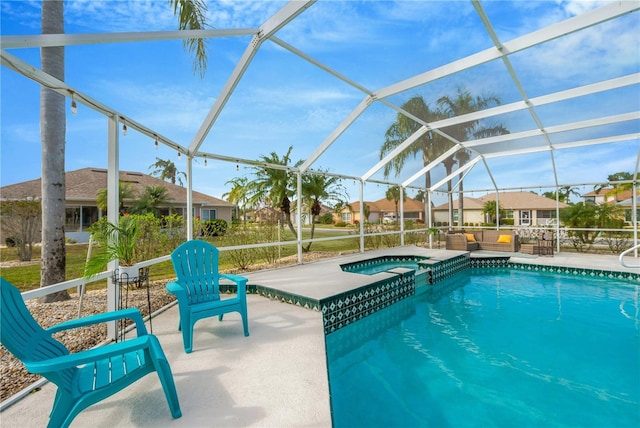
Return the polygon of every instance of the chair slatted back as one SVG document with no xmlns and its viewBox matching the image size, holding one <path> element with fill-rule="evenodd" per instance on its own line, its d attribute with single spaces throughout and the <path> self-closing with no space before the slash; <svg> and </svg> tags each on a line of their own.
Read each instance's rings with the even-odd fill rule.
<svg viewBox="0 0 640 428">
<path fill-rule="evenodd" d="M 219 273 L 218 269 L 219 251 L 216 247 L 209 243 L 201 240 L 192 240 L 184 243 L 174 250 L 171 256 L 172 262 L 177 276 L 177 280 L 186 290 L 191 303 L 199 303 L 219 300 Z"/>
<path fill-rule="evenodd" d="M 28 369 L 29 363 L 47 360 L 52 358 L 69 354 L 68 349 L 61 343 L 52 337 L 51 333 L 41 327 L 33 317 L 26 306 L 19 290 L 3 278 L 0 278 L 0 342 L 17 358 L 23 362 Z M 69 385 L 75 370 L 74 368 L 61 371 L 45 376 L 60 387 Z"/>
</svg>

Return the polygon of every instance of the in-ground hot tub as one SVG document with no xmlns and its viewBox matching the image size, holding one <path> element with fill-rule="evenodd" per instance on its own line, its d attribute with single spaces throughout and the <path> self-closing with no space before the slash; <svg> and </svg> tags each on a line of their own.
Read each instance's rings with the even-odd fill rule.
<svg viewBox="0 0 640 428">
<path fill-rule="evenodd" d="M 422 262 L 429 260 L 429 257 L 419 256 L 382 256 L 374 258 L 340 265 L 341 269 L 346 272 L 371 275 L 383 272 L 388 272 L 398 268 L 410 269 L 416 271 L 416 274 L 428 268 Z"/>
</svg>

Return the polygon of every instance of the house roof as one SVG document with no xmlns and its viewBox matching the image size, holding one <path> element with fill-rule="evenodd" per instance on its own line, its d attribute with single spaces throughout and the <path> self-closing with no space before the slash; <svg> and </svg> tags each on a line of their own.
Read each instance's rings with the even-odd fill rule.
<svg viewBox="0 0 640 428">
<path fill-rule="evenodd" d="M 502 209 L 512 210 L 533 209 L 556 209 L 556 201 L 552 199 L 541 196 L 531 192 L 500 192 L 498 196 L 499 204 Z M 496 193 L 491 193 L 478 198 L 464 198 L 464 205 L 466 210 L 473 209 L 480 210 L 486 201 L 494 201 L 496 197 Z M 448 202 L 433 208 L 437 211 L 444 210 L 448 210 Z M 453 200 L 453 208 L 457 210 L 458 204 L 458 200 Z M 563 208 L 568 205 L 560 202 L 558 207 Z"/>
<path fill-rule="evenodd" d="M 369 208 L 370 212 L 394 212 L 396 208 L 394 201 L 383 198 L 374 202 L 364 201 L 364 202 Z M 406 198 L 404 202 L 404 212 L 411 212 L 424 211 L 424 203 L 411 198 Z M 360 211 L 360 201 L 350 202 L 351 209 L 355 212 Z"/>
<path fill-rule="evenodd" d="M 107 187 L 107 170 L 98 168 L 85 168 L 65 173 L 66 201 L 91 202 L 96 201 L 96 195 L 99 190 Z M 127 171 L 120 171 L 120 181 L 130 183 L 137 194 L 143 194 L 145 187 L 161 186 L 167 189 L 166 203 L 185 203 L 187 189 L 183 187 L 167 182 L 143 173 Z M 16 200 L 30 197 L 41 198 L 41 179 L 27 181 L 0 187 L 0 200 Z M 231 203 L 193 190 L 193 203 L 201 205 L 222 206 L 234 206 Z"/>
</svg>

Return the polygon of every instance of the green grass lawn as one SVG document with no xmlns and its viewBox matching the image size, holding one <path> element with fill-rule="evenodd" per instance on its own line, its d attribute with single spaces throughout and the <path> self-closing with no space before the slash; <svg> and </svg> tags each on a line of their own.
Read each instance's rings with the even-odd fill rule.
<svg viewBox="0 0 640 428">
<path fill-rule="evenodd" d="M 33 251 L 32 262 L 25 262 L 1 268 L 1 276 L 24 292 L 40 286 L 40 267 L 41 249 L 38 245 Z M 66 276 L 68 280 L 82 277 L 87 254 L 88 244 L 66 244 Z M 358 250 L 359 238 L 355 235 L 354 238 L 320 242 L 314 242 L 311 247 L 311 251 L 324 252 L 352 252 Z M 150 280 L 161 280 L 175 277 L 171 262 L 167 261 L 150 267 Z M 330 229 L 316 230 L 314 238 L 341 236 L 348 235 L 353 229 L 337 229 Z M 16 248 L 0 248 L 0 260 L 4 263 L 18 260 Z M 234 266 L 229 255 L 222 251 L 220 259 L 220 271 L 233 270 Z M 295 245 L 282 245 L 280 249 L 280 257 L 287 257 L 298 253 Z M 283 229 L 281 236 L 281 241 L 294 240 L 293 236 L 288 229 Z M 106 280 L 90 284 L 89 288 L 100 287 L 106 285 Z M 310 235 L 310 229 L 303 229 L 303 239 L 308 239 Z M 214 239 L 213 244 L 219 246 L 224 246 L 224 242 Z"/>
</svg>

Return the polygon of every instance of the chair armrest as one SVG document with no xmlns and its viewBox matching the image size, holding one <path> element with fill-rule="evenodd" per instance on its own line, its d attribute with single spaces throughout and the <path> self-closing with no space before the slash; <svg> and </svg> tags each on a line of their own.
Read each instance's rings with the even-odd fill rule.
<svg viewBox="0 0 640 428">
<path fill-rule="evenodd" d="M 138 334 L 140 336 L 148 334 L 140 312 L 137 308 L 128 308 L 125 309 L 97 314 L 90 316 L 71 320 L 49 327 L 46 330 L 52 333 L 56 333 L 65 330 L 107 322 L 117 320 L 128 318 L 132 319 L 135 322 Z"/>
<path fill-rule="evenodd" d="M 238 284 L 242 282 L 246 283 L 249 279 L 243 276 L 232 274 L 219 274 L 220 277 L 228 279 Z"/>
<path fill-rule="evenodd" d="M 184 292 L 184 287 L 181 285 L 176 281 L 171 281 L 173 282 L 169 282 L 166 284 L 166 288 L 168 292 L 174 294 L 178 294 Z"/>
<path fill-rule="evenodd" d="M 116 356 L 120 356 L 126 353 L 148 348 L 150 345 L 151 334 L 112 344 L 70 354 L 41 361 L 25 361 L 24 364 L 28 371 L 37 374 L 58 371 L 79 366 L 85 364 Z"/>
<path fill-rule="evenodd" d="M 246 286 L 248 279 L 248 278 L 239 275 L 229 274 L 220 274 L 219 277 L 227 279 L 237 284 L 237 294 L 246 293 Z"/>
</svg>

